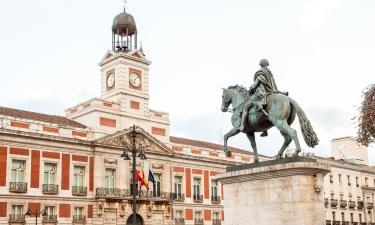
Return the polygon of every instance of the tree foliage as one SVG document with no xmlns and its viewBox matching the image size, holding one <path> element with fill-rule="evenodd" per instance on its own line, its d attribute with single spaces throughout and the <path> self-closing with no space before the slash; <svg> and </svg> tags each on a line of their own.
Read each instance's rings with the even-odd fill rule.
<svg viewBox="0 0 375 225">
<path fill-rule="evenodd" d="M 359 106 L 358 127 L 358 133 L 357 140 L 362 144 L 366 146 L 367 146 L 372 143 L 375 143 L 375 83 L 371 85 L 370 85 L 366 88 L 364 90 L 362 94 L 363 99 L 360 108 Z"/>
</svg>

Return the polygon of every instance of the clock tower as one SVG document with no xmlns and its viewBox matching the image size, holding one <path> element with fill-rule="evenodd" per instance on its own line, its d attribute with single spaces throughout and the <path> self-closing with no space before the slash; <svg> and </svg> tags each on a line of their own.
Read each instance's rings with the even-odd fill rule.
<svg viewBox="0 0 375 225">
<path fill-rule="evenodd" d="M 112 26 L 112 49 L 107 51 L 99 63 L 101 75 L 101 96 L 66 110 L 67 117 L 73 119 L 97 130 L 97 137 L 98 137 L 127 128 L 134 124 L 142 127 L 160 139 L 165 142 L 169 142 L 169 115 L 166 113 L 149 109 L 149 73 L 151 61 L 147 60 L 143 52 L 142 48 L 138 49 L 137 38 L 137 27 L 133 16 L 124 10 L 114 18 Z"/>
</svg>

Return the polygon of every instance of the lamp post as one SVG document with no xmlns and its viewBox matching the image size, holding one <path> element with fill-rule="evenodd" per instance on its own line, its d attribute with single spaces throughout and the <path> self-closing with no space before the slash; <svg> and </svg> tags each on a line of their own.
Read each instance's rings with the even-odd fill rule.
<svg viewBox="0 0 375 225">
<path fill-rule="evenodd" d="M 129 147 L 125 142 L 124 145 L 124 150 L 121 156 L 122 157 L 126 160 L 130 160 L 130 158 L 128 154 L 129 150 L 132 154 L 132 195 L 133 199 L 132 203 L 133 213 L 132 219 L 133 221 L 133 225 L 136 225 L 136 188 L 136 160 L 137 154 L 138 152 L 138 157 L 142 160 L 146 159 L 146 155 L 144 153 L 144 149 L 140 146 L 136 146 L 136 139 L 137 135 L 136 126 L 134 125 L 132 126 L 131 137 L 131 145 L 130 149 Z"/>
<path fill-rule="evenodd" d="M 35 224 L 37 225 L 37 219 L 40 215 L 42 216 L 46 216 L 48 215 L 46 211 L 46 208 L 45 208 L 41 211 L 36 210 L 34 213 L 29 207 L 27 211 L 25 214 L 25 216 L 30 216 L 35 215 Z"/>
</svg>

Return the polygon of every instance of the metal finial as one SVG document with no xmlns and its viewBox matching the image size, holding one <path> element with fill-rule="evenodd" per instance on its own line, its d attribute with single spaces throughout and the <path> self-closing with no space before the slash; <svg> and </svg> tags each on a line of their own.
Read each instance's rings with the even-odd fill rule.
<svg viewBox="0 0 375 225">
<path fill-rule="evenodd" d="M 127 0 L 123 0 L 124 4 L 124 14 L 126 11 L 126 6 Z"/>
</svg>

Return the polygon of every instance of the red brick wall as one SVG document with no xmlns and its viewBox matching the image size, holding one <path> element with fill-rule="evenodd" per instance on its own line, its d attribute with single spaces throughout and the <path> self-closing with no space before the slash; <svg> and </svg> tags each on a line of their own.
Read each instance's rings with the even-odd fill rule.
<svg viewBox="0 0 375 225">
<path fill-rule="evenodd" d="M 185 209 L 185 219 L 188 220 L 193 220 L 193 210 L 191 209 Z"/>
<path fill-rule="evenodd" d="M 210 171 L 210 176 L 216 176 L 217 174 L 217 172 L 215 171 Z"/>
<path fill-rule="evenodd" d="M 192 169 L 192 173 L 195 174 L 203 175 L 202 174 L 202 170 L 200 169 Z"/>
<path fill-rule="evenodd" d="M 30 209 L 33 214 L 34 216 L 35 214 L 33 213 L 37 213 L 40 212 L 41 208 L 41 203 L 28 203 L 28 209 Z"/>
<path fill-rule="evenodd" d="M 172 150 L 178 152 L 182 152 L 183 150 L 183 148 L 181 147 L 176 146 L 172 146 Z"/>
<path fill-rule="evenodd" d="M 191 169 L 189 168 L 185 168 L 186 182 L 186 197 L 190 198 L 191 196 Z"/>
<path fill-rule="evenodd" d="M 205 199 L 209 199 L 209 172 L 208 170 L 204 170 L 204 197 Z"/>
<path fill-rule="evenodd" d="M 14 121 L 11 121 L 11 125 L 12 127 L 23 128 L 27 129 L 29 128 L 29 124 L 27 123 L 18 122 Z"/>
<path fill-rule="evenodd" d="M 103 105 L 107 107 L 112 107 L 112 103 L 104 102 Z"/>
<path fill-rule="evenodd" d="M 68 190 L 71 188 L 69 187 L 70 181 L 69 183 L 70 175 L 70 155 L 68 154 L 62 154 L 62 170 L 61 185 L 61 189 L 64 190 Z"/>
<path fill-rule="evenodd" d="M 88 211 L 87 213 L 88 217 L 89 218 L 93 218 L 93 205 L 88 205 L 88 209 L 87 207 Z"/>
<path fill-rule="evenodd" d="M 166 133 L 165 129 L 160 128 L 152 127 L 152 131 L 151 129 L 152 134 L 161 136 L 165 136 L 166 134 Z"/>
<path fill-rule="evenodd" d="M 86 132 L 72 131 L 72 136 L 85 137 L 87 137 L 87 133 Z"/>
<path fill-rule="evenodd" d="M 0 202 L 0 217 L 7 217 L 7 202 Z"/>
<path fill-rule="evenodd" d="M 88 157 L 87 156 L 77 155 L 72 155 L 72 161 L 87 162 L 88 161 Z"/>
<path fill-rule="evenodd" d="M 221 186 L 221 199 L 224 200 L 224 187 L 222 183 Z"/>
<path fill-rule="evenodd" d="M 58 133 L 59 132 L 59 128 L 49 127 L 43 126 L 43 131 L 53 133 Z"/>
<path fill-rule="evenodd" d="M 183 173 L 184 172 L 184 168 L 182 167 L 174 167 L 173 170 L 175 172 Z"/>
<path fill-rule="evenodd" d="M 201 150 L 196 149 L 192 149 L 191 152 L 193 154 L 201 154 Z"/>
<path fill-rule="evenodd" d="M 209 152 L 209 156 L 218 157 L 218 152 Z"/>
<path fill-rule="evenodd" d="M 204 210 L 204 220 L 206 221 L 210 221 L 211 219 L 211 210 Z"/>
<path fill-rule="evenodd" d="M 30 187 L 33 188 L 39 188 L 39 183 L 40 165 L 40 151 L 36 150 L 32 150 L 31 155 L 31 174 Z"/>
<path fill-rule="evenodd" d="M 130 107 L 133 109 L 139 110 L 140 108 L 140 103 L 135 101 L 130 101 Z"/>
<path fill-rule="evenodd" d="M 0 147 L 0 186 L 6 186 L 6 175 L 7 169 L 6 171 L 7 165 L 7 147 Z"/>
<path fill-rule="evenodd" d="M 43 151 L 42 153 L 42 157 L 47 158 L 60 159 L 60 153 L 50 152 L 47 151 Z"/>
<path fill-rule="evenodd" d="M 66 218 L 70 217 L 71 205 L 69 204 L 60 204 L 59 207 L 59 217 Z"/>
<path fill-rule="evenodd" d="M 89 191 L 93 191 L 94 177 L 94 157 L 90 157 L 89 168 Z"/>
<path fill-rule="evenodd" d="M 10 147 L 10 154 L 23 155 L 24 155 L 28 156 L 29 154 L 29 150 L 27 149 L 18 148 Z"/>
<path fill-rule="evenodd" d="M 222 221 L 224 221 L 224 211 L 221 212 Z"/>
<path fill-rule="evenodd" d="M 116 126 L 116 121 L 115 119 L 111 119 L 102 117 L 100 117 L 100 125 L 104 126 L 111 127 L 115 128 Z"/>
</svg>

